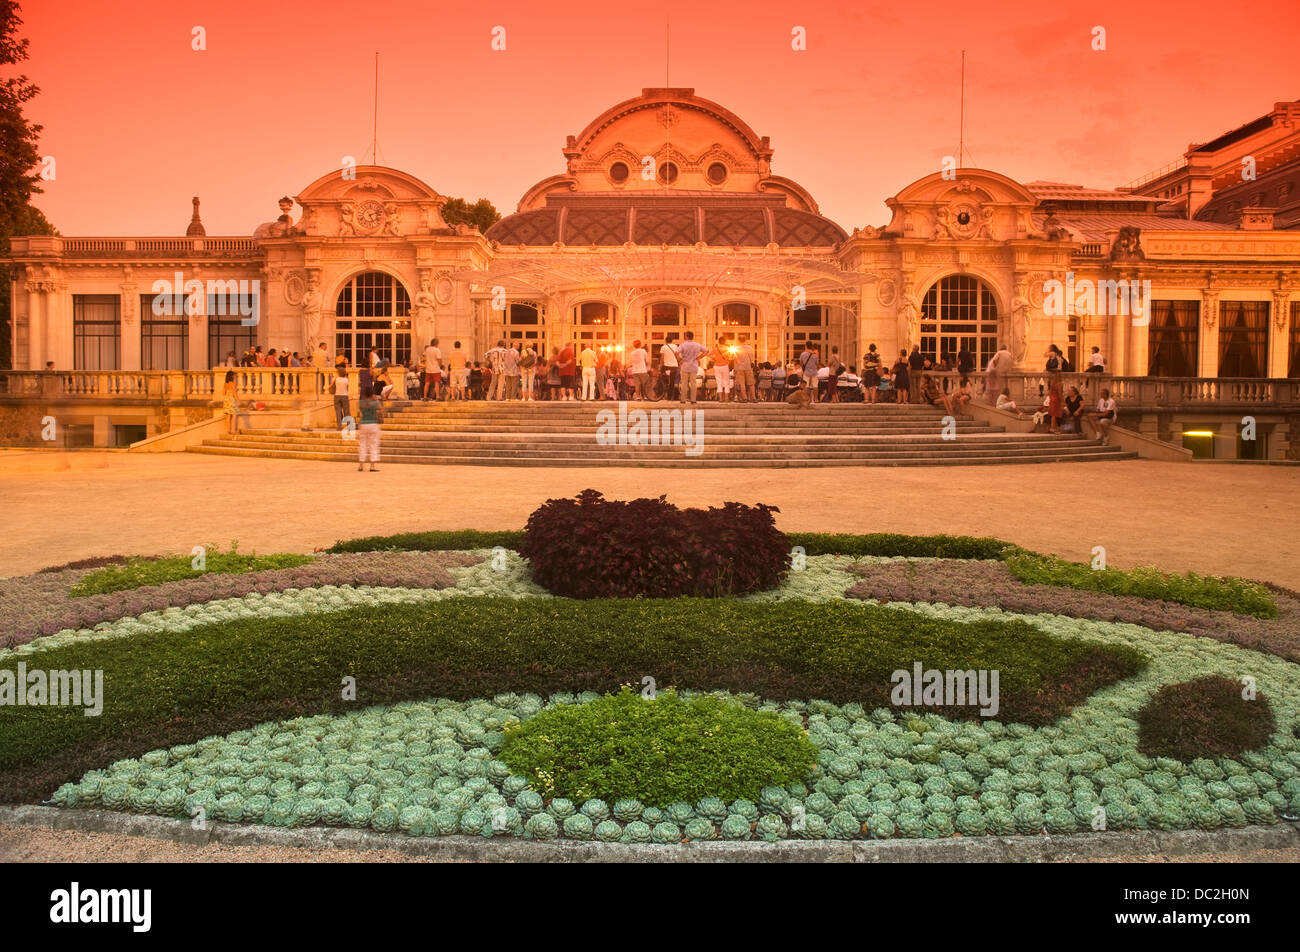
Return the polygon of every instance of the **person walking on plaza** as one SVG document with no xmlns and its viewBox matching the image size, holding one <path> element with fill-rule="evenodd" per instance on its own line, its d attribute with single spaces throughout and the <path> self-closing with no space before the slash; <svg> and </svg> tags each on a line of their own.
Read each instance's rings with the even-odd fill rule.
<svg viewBox="0 0 1300 952">
<path fill-rule="evenodd" d="M 321 371 L 329 371 L 331 368 L 331 363 L 325 342 L 321 342 L 312 356 L 312 366 Z"/>
<path fill-rule="evenodd" d="M 429 400 L 432 393 L 432 399 L 437 400 L 441 398 L 442 382 L 442 354 L 438 345 L 438 341 L 435 337 L 424 350 L 425 372 L 425 381 L 422 395 L 423 399 Z"/>
<path fill-rule="evenodd" d="M 819 357 L 815 343 L 808 342 L 799 357 L 800 374 L 807 383 L 809 390 L 808 398 L 810 403 L 817 403 L 817 390 L 819 383 Z"/>
<path fill-rule="evenodd" d="M 633 346 L 627 357 L 626 372 L 630 380 L 633 389 L 632 400 L 648 400 L 653 398 L 649 388 L 649 354 L 639 339 L 633 341 Z"/>
<path fill-rule="evenodd" d="M 685 339 L 678 349 L 680 380 L 679 389 L 681 403 L 697 404 L 699 359 L 707 349 L 695 341 L 693 331 L 685 331 Z"/>
<path fill-rule="evenodd" d="M 341 429 L 344 425 L 345 419 L 350 416 L 350 382 L 346 368 L 338 367 L 335 372 L 335 378 L 331 381 L 329 389 L 333 395 L 336 418 L 336 425 Z"/>
<path fill-rule="evenodd" d="M 599 356 L 592 346 L 591 342 L 586 342 L 579 356 L 579 363 L 581 370 L 581 400 L 585 401 L 598 399 L 599 394 L 597 388 L 597 365 L 599 361 Z"/>
<path fill-rule="evenodd" d="M 896 395 L 896 401 L 900 404 L 909 404 L 911 394 L 911 374 L 907 352 L 900 348 L 899 357 L 892 367 L 892 388 Z"/>
<path fill-rule="evenodd" d="M 382 406 L 372 390 L 363 390 L 358 406 L 360 420 L 357 429 L 358 458 L 359 460 L 358 471 L 362 471 L 366 462 L 370 461 L 370 472 L 376 472 L 380 453 L 380 424 L 382 420 Z"/>
<path fill-rule="evenodd" d="M 467 354 L 461 349 L 461 342 L 457 340 L 448 358 L 448 365 L 451 375 L 451 399 L 460 400 L 468 400 L 467 388 L 469 375 Z"/>
<path fill-rule="evenodd" d="M 235 435 L 238 431 L 238 425 L 239 403 L 237 395 L 236 375 L 234 370 L 228 370 L 225 376 L 223 387 L 223 411 L 226 417 L 228 434 Z"/>
<path fill-rule="evenodd" d="M 922 401 L 921 389 L 923 373 L 925 369 L 926 359 L 920 351 L 919 345 L 914 345 L 911 354 L 907 356 L 909 389 L 909 402 L 918 403 Z"/>
<path fill-rule="evenodd" d="M 676 336 L 670 335 L 660 349 L 660 362 L 663 385 L 663 395 L 667 400 L 677 391 L 679 380 L 679 368 L 680 362 L 677 347 L 674 342 Z"/>
<path fill-rule="evenodd" d="M 538 356 L 531 343 L 524 341 L 523 350 L 519 358 L 519 365 L 521 377 L 521 396 L 524 401 L 532 401 L 534 397 L 534 388 Z"/>
<path fill-rule="evenodd" d="M 754 363 L 754 353 L 748 342 L 743 340 L 738 342 L 734 355 L 734 371 L 733 376 L 736 399 L 745 402 L 754 402 L 756 398 Z"/>
</svg>

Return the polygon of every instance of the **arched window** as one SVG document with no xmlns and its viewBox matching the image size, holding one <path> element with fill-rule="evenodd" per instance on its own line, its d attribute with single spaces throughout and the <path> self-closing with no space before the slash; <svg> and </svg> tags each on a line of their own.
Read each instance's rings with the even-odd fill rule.
<svg viewBox="0 0 1300 952">
<path fill-rule="evenodd" d="M 983 369 L 997 351 L 998 313 L 996 300 L 990 288 L 978 278 L 967 275 L 949 275 L 930 287 L 921 305 L 920 347 L 923 354 L 935 360 L 936 364 L 946 358 L 955 368 L 958 352 L 963 346 L 976 357 L 976 369 Z"/>
<path fill-rule="evenodd" d="M 539 323 L 539 311 L 536 305 L 520 303 L 511 303 L 507 313 L 507 322 L 512 325 L 530 324 L 534 325 Z"/>
<path fill-rule="evenodd" d="M 574 307 L 574 339 L 580 342 L 609 342 L 614 340 L 614 326 L 616 311 L 613 305 L 602 301 L 588 301 Z"/>
<path fill-rule="evenodd" d="M 824 358 L 827 354 L 830 308 L 824 305 L 808 304 L 801 308 L 792 308 L 788 313 L 788 322 L 785 328 L 784 337 L 783 359 L 788 363 L 797 361 L 799 355 L 811 344 L 816 344 Z"/>
<path fill-rule="evenodd" d="M 347 282 L 340 291 L 336 302 L 335 341 L 337 352 L 342 353 L 355 365 L 364 360 L 372 346 L 383 357 L 397 364 L 408 364 L 411 358 L 411 343 L 410 298 L 404 286 L 390 275 L 380 272 L 361 272 Z"/>
</svg>

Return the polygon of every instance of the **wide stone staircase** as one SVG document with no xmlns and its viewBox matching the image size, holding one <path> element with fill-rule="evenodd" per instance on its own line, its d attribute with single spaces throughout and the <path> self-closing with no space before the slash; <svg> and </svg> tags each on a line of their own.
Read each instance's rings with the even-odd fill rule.
<svg viewBox="0 0 1300 952">
<path fill-rule="evenodd" d="M 928 407 L 860 404 L 816 405 L 802 410 L 782 404 L 702 404 L 684 408 L 677 403 L 551 402 L 397 402 L 386 410 L 381 449 L 382 462 L 485 465 L 689 467 L 761 467 L 951 465 L 1135 459 L 1136 455 L 1069 435 L 1011 433 L 968 416 L 959 416 L 945 428 L 943 411 Z M 355 462 L 358 446 L 337 429 L 284 429 L 254 429 L 189 448 L 191 452 L 236 456 Z"/>
</svg>

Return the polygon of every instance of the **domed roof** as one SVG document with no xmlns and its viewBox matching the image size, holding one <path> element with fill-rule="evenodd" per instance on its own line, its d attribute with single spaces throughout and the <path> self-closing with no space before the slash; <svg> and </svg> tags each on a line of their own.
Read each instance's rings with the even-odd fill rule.
<svg viewBox="0 0 1300 952">
<path fill-rule="evenodd" d="M 507 215 L 490 228 L 485 236 L 504 245 L 548 246 L 557 243 L 575 246 L 618 246 L 629 242 L 640 245 L 692 245 L 761 247 L 774 243 L 784 247 L 834 247 L 848 236 L 840 226 L 817 214 L 787 207 L 782 196 L 704 193 L 679 191 L 640 192 L 621 194 L 577 195 L 550 195 L 543 208 Z"/>
</svg>

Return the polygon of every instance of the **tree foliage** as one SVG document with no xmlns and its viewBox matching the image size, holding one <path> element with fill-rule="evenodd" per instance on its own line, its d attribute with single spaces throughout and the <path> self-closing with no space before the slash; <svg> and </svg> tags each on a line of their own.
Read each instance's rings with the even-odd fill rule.
<svg viewBox="0 0 1300 952">
<path fill-rule="evenodd" d="M 10 238 L 15 235 L 54 234 L 54 230 L 41 211 L 30 205 L 32 194 L 41 192 L 39 166 L 40 158 L 37 146 L 41 126 L 28 121 L 23 112 L 24 105 L 35 97 L 39 90 L 24 74 L 4 76 L 0 81 L 0 257 L 7 257 L 10 250 Z M 0 67 L 10 67 L 28 59 L 28 40 L 17 35 L 22 22 L 17 0 L 0 0 Z M 12 365 L 11 292 L 9 275 L 0 276 L 0 368 L 8 368 Z"/>
<path fill-rule="evenodd" d="M 482 234 L 502 217 L 492 203 L 485 198 L 481 198 L 472 204 L 461 198 L 450 198 L 441 209 L 442 217 L 452 228 L 459 224 L 466 224 L 477 228 Z"/>
</svg>

